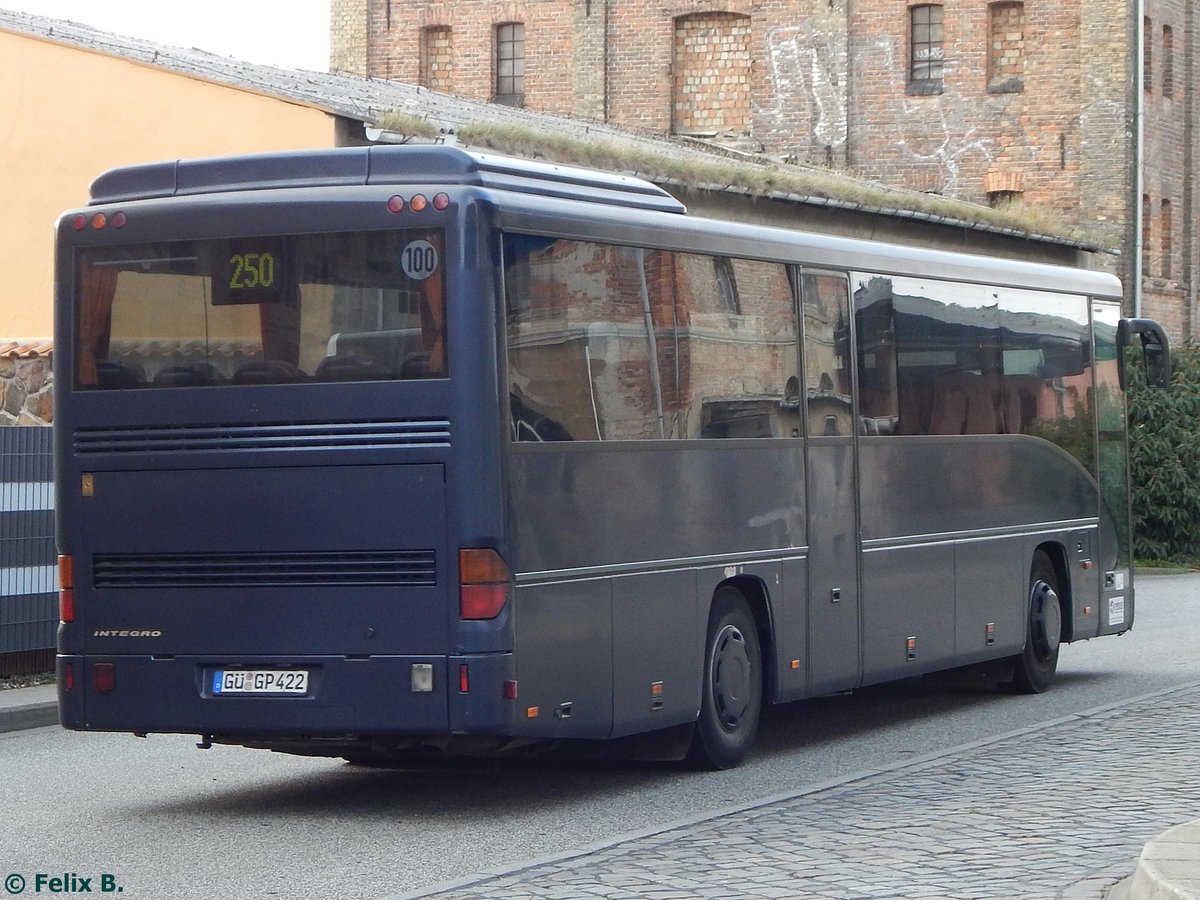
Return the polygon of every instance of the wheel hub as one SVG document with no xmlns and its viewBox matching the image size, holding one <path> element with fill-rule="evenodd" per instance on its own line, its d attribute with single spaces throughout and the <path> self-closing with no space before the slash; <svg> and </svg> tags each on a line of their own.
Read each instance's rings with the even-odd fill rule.
<svg viewBox="0 0 1200 900">
<path fill-rule="evenodd" d="M 1046 582 L 1039 581 L 1033 586 L 1031 602 L 1032 637 L 1041 656 L 1048 656 L 1058 650 L 1061 637 L 1061 612 L 1059 600 L 1054 590 Z"/>
<path fill-rule="evenodd" d="M 714 645 L 712 676 L 713 699 L 717 714 L 722 726 L 728 730 L 733 730 L 738 726 L 750 703 L 752 674 L 749 654 L 744 636 L 738 627 L 727 625 L 718 635 Z"/>
</svg>

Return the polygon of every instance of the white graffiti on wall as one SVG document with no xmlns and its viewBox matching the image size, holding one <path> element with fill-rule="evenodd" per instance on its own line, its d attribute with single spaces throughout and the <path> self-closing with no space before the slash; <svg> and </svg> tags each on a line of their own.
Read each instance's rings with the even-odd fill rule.
<svg viewBox="0 0 1200 900">
<path fill-rule="evenodd" d="M 957 120 L 954 97 L 930 96 L 916 101 L 906 98 L 902 102 L 901 114 L 898 120 L 904 129 L 896 142 L 897 149 L 911 160 L 929 164 L 941 171 L 942 189 L 949 194 L 959 193 L 963 161 L 970 157 L 981 156 L 986 165 L 996 159 L 992 149 L 995 140 L 985 137 L 977 137 L 977 129 Z M 874 50 L 881 56 L 883 71 L 898 72 L 895 44 L 885 36 L 876 41 Z"/>
<path fill-rule="evenodd" d="M 847 140 L 847 104 L 844 75 L 839 78 L 839 72 L 844 70 L 844 52 L 831 45 L 832 41 L 822 43 L 809 27 L 783 26 L 769 29 L 766 36 L 766 60 L 768 67 L 769 96 L 775 98 L 770 105 L 756 103 L 756 115 L 770 122 L 770 128 L 778 133 L 790 130 L 786 119 L 794 115 L 797 108 L 809 110 L 807 128 L 812 144 L 842 148 Z"/>
</svg>

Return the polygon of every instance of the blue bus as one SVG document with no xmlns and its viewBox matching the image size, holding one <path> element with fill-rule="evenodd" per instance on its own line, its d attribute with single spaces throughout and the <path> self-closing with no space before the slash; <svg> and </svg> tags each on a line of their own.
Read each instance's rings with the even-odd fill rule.
<svg viewBox="0 0 1200 900">
<path fill-rule="evenodd" d="M 112 170 L 93 183 L 91 203 L 58 221 L 56 285 L 57 490 L 62 620 L 57 661 L 61 723 L 76 730 L 195 734 L 212 742 L 383 763 L 418 754 L 507 754 L 584 741 L 724 769 L 749 753 L 763 706 L 971 665 L 1015 691 L 1040 692 L 1052 683 L 1061 643 L 1126 632 L 1134 622 L 1123 345 L 1139 337 L 1150 378 L 1166 379 L 1168 344 L 1154 321 L 1122 318 L 1120 283 L 1109 274 L 691 217 L 666 191 L 634 178 L 435 146 L 358 148 L 159 163 Z"/>
</svg>

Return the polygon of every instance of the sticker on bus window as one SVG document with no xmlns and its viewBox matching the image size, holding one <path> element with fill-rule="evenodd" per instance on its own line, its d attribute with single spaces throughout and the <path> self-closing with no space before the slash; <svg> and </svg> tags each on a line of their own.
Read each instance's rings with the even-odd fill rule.
<svg viewBox="0 0 1200 900">
<path fill-rule="evenodd" d="M 439 263 L 439 255 L 436 247 L 427 240 L 415 240 L 406 245 L 402 252 L 402 268 L 406 276 L 411 280 L 420 281 L 427 279 L 437 271 Z"/>
<path fill-rule="evenodd" d="M 1111 626 L 1124 624 L 1125 618 L 1125 598 L 1121 596 L 1109 598 L 1109 609 L 1108 624 Z"/>
</svg>

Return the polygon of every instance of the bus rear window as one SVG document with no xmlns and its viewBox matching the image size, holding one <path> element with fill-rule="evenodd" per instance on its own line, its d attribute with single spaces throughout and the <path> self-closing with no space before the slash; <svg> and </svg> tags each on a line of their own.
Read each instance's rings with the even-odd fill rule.
<svg viewBox="0 0 1200 900">
<path fill-rule="evenodd" d="M 115 389 L 442 378 L 447 376 L 445 324 L 444 242 L 441 230 L 419 230 L 237 238 L 98 248 L 81 251 L 77 257 L 75 383 L 80 389 Z"/>
</svg>

